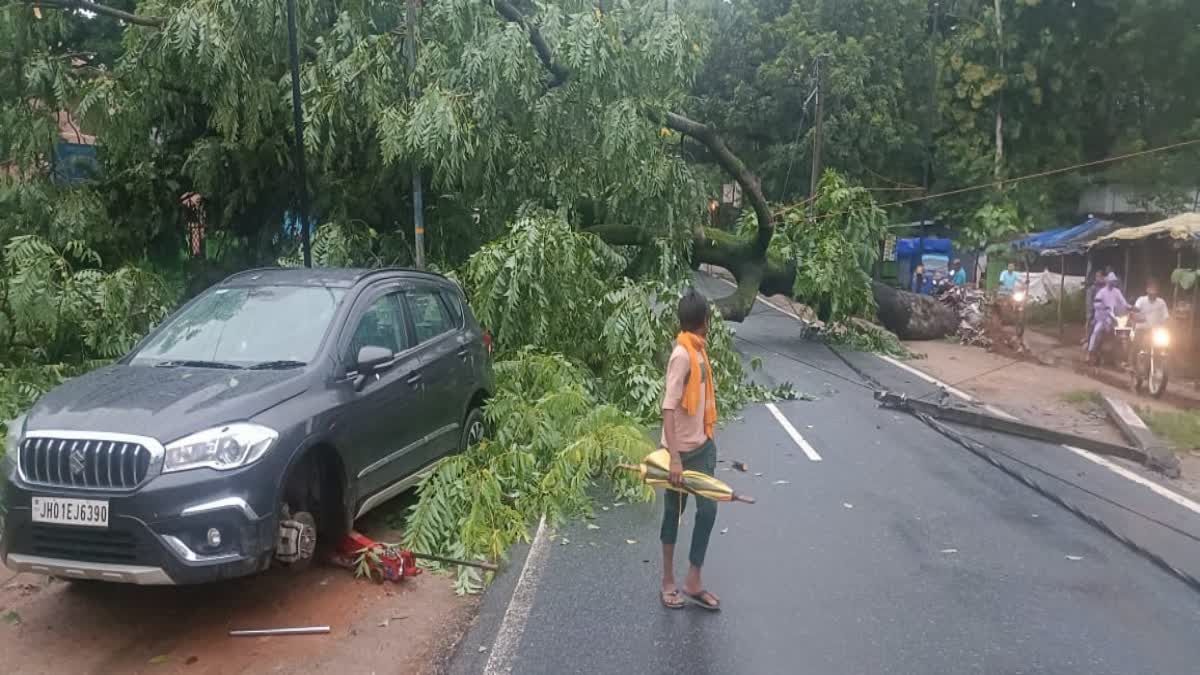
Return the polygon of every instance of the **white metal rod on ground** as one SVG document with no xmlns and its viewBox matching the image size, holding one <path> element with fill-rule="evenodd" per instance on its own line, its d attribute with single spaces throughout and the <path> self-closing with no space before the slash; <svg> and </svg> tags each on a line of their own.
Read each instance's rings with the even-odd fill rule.
<svg viewBox="0 0 1200 675">
<path fill-rule="evenodd" d="M 233 637 L 247 637 L 270 636 L 293 635 L 303 635 L 326 634 L 330 633 L 330 626 L 311 626 L 309 627 L 279 628 L 263 629 L 230 630 L 229 635 Z"/>
</svg>

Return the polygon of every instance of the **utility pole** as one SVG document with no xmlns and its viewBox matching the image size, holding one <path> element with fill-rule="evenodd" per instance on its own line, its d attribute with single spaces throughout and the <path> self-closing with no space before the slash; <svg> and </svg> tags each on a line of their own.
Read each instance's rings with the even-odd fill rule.
<svg viewBox="0 0 1200 675">
<path fill-rule="evenodd" d="M 300 225 L 304 267 L 312 267 L 311 250 L 311 238 L 309 229 L 305 158 L 304 129 L 304 117 L 301 97 L 297 24 L 296 0 L 287 0 L 287 21 L 292 93 L 292 102 L 295 134 L 294 143 L 294 158 L 295 174 L 294 178 L 297 201 L 298 218 Z"/>
<path fill-rule="evenodd" d="M 423 196 L 421 168 L 415 160 L 412 164 L 412 185 L 413 195 L 415 266 L 419 269 L 425 269 L 424 237 L 425 233 L 423 214 Z M 415 101 L 418 93 L 416 82 L 416 67 L 417 45 L 416 26 L 418 18 L 418 0 L 407 0 L 406 22 L 407 26 L 407 52 L 410 81 L 410 97 Z"/>
<path fill-rule="evenodd" d="M 926 147 L 923 180 L 924 193 L 927 198 L 930 192 L 932 167 L 934 148 L 934 132 L 938 101 L 937 102 L 938 83 L 937 46 L 940 35 L 939 25 L 940 5 L 938 1 L 934 0 L 930 7 L 932 18 L 929 52 L 930 56 L 930 96 L 927 114 L 925 143 Z M 929 205 L 927 199 L 923 199 L 921 203 L 921 232 L 923 237 L 925 231 L 925 224 L 929 219 Z"/>
<path fill-rule="evenodd" d="M 814 73 L 816 84 L 814 92 L 815 104 L 815 120 L 812 165 L 810 181 L 810 200 L 816 197 L 822 166 L 822 147 L 824 104 L 822 81 L 821 59 L 825 55 L 816 55 Z"/>
</svg>

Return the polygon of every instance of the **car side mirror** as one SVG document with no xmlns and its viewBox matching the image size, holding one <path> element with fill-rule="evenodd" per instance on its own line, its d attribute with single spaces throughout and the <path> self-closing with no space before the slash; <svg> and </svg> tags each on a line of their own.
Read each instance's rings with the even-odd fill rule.
<svg viewBox="0 0 1200 675">
<path fill-rule="evenodd" d="M 368 376 L 375 374 L 395 358 L 395 354 L 391 349 L 371 345 L 367 345 L 360 348 L 357 357 L 356 367 L 357 373 L 355 380 L 355 388 L 360 391 L 367 381 Z"/>
</svg>

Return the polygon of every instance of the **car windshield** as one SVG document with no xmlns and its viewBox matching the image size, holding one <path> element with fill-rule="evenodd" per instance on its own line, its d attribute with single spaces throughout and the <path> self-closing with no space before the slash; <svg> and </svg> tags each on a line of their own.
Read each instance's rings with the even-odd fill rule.
<svg viewBox="0 0 1200 675">
<path fill-rule="evenodd" d="M 135 354 L 132 362 L 137 365 L 217 367 L 240 367 L 302 365 L 312 360 L 320 346 L 335 311 L 344 294 L 344 290 L 321 287 L 284 286 L 253 286 L 211 289 L 169 322 Z"/>
</svg>

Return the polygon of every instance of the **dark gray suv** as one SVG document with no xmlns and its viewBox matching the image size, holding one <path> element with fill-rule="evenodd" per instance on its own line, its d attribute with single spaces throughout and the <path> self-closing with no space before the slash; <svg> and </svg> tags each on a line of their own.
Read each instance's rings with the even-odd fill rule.
<svg viewBox="0 0 1200 675">
<path fill-rule="evenodd" d="M 10 425 L 5 471 L 10 483 L 4 494 L 8 512 L 0 556 L 10 568 L 70 578 L 153 584 L 198 583 L 259 572 L 276 561 L 299 566 L 312 559 L 320 543 L 335 543 L 356 518 L 416 483 L 442 458 L 480 439 L 483 433 L 481 407 L 492 389 L 490 342 L 471 313 L 458 286 L 441 276 L 411 270 L 265 269 L 236 274 L 186 304 L 117 363 L 72 380 L 46 394 L 24 417 Z"/>
</svg>

